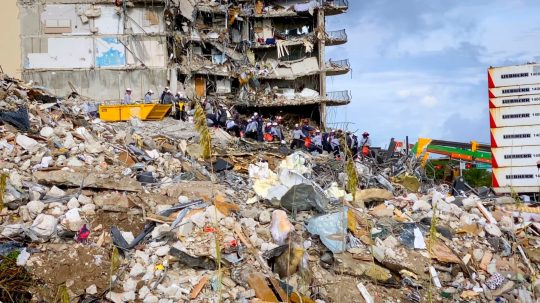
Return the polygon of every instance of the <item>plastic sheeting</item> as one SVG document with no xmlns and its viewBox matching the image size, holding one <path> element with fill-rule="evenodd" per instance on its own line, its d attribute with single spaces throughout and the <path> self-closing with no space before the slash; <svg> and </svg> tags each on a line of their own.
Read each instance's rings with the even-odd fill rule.
<svg viewBox="0 0 540 303">
<path fill-rule="evenodd" d="M 345 206 L 342 211 L 326 215 L 315 217 L 309 221 L 307 229 L 312 234 L 319 235 L 324 245 L 334 253 L 340 253 L 346 250 L 346 246 L 347 242 L 346 237 L 347 233 L 348 219 L 347 213 L 348 209 Z"/>
<path fill-rule="evenodd" d="M 326 212 L 326 208 L 328 203 L 328 199 L 315 190 L 315 189 L 312 185 L 304 184 L 293 185 L 289 190 L 281 199 L 281 205 L 285 208 L 290 211 L 305 211 L 313 209 L 323 213 Z"/>
<path fill-rule="evenodd" d="M 319 5 L 318 1 L 314 0 L 311 1 L 307 3 L 295 4 L 294 6 L 294 10 L 297 12 L 310 12 L 310 14 L 313 14 L 314 9 L 318 7 Z"/>
<path fill-rule="evenodd" d="M 27 131 L 30 127 L 30 122 L 28 112 L 26 108 L 20 108 L 16 111 L 4 112 L 0 112 L 0 121 L 9 123 L 10 124 L 14 126 L 18 129 L 22 131 Z"/>
</svg>

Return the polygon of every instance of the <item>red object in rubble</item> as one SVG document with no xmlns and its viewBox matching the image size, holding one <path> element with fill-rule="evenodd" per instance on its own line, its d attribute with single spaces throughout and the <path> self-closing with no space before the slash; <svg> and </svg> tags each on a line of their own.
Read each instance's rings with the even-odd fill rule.
<svg viewBox="0 0 540 303">
<path fill-rule="evenodd" d="M 204 233 L 205 232 L 211 233 L 216 232 L 216 229 L 212 227 L 206 226 L 203 229 Z"/>
<path fill-rule="evenodd" d="M 76 241 L 79 243 L 86 243 L 90 234 L 90 232 L 86 226 L 86 224 L 84 224 L 82 228 L 78 231 Z"/>
</svg>

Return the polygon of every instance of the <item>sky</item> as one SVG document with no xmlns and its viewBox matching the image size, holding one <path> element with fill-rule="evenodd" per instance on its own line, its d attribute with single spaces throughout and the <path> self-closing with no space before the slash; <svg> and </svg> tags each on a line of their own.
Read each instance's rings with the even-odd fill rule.
<svg viewBox="0 0 540 303">
<path fill-rule="evenodd" d="M 487 92 L 487 67 L 540 62 L 540 23 L 537 16 L 540 11 L 540 0 L 480 0 L 466 1 L 444 0 L 375 0 L 367 1 L 349 0 L 349 11 L 345 14 L 327 17 L 327 31 L 345 29 L 348 35 L 348 42 L 343 45 L 326 47 L 326 58 L 335 60 L 349 58 L 353 72 L 343 76 L 327 77 L 327 91 L 351 90 L 352 102 L 346 106 L 329 108 L 327 121 L 331 126 L 342 126 L 341 122 L 350 122 L 348 130 L 369 131 L 375 145 L 386 146 L 392 137 L 402 141 L 407 135 L 412 143 L 419 137 L 466 142 L 473 140 L 489 143 L 489 116 Z"/>
</svg>

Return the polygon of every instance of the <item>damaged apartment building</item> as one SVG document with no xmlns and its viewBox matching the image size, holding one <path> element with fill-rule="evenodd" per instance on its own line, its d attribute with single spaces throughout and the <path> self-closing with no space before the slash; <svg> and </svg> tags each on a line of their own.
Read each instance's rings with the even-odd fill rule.
<svg viewBox="0 0 540 303">
<path fill-rule="evenodd" d="M 348 8 L 348 0 L 201 0 L 142 0 L 138 1 L 104 0 L 19 0 L 21 27 L 23 78 L 45 86 L 59 95 L 66 95 L 74 91 L 102 101 L 114 101 L 120 99 L 126 87 L 131 87 L 136 98 L 141 98 L 149 88 L 159 93 L 167 85 L 173 92 L 180 91 L 193 100 L 205 100 L 234 107 L 241 111 L 256 110 L 263 113 L 292 112 L 301 114 L 323 124 L 325 120 L 326 106 L 344 105 L 350 102 L 351 97 L 348 91 L 328 92 L 326 88 L 326 76 L 344 75 L 350 71 L 349 61 L 343 57 L 338 60 L 326 60 L 325 47 L 348 42 L 345 30 L 329 31 L 325 25 L 326 17 L 345 13 Z"/>
</svg>

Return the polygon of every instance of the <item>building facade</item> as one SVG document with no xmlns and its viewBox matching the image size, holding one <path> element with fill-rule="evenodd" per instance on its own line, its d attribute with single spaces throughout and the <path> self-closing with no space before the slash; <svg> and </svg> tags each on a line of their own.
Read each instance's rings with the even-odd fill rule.
<svg viewBox="0 0 540 303">
<path fill-rule="evenodd" d="M 488 68 L 488 87 L 491 141 L 492 165 L 493 173 L 492 178 L 494 191 L 499 194 L 508 193 L 531 193 L 538 194 L 540 190 L 540 64 L 530 63 L 521 65 L 494 67 Z"/>
<path fill-rule="evenodd" d="M 73 91 L 105 101 L 120 100 L 125 87 L 132 87 L 135 97 L 141 97 L 148 88 L 158 92 L 168 85 L 173 92 L 181 91 L 192 99 L 205 99 L 243 109 L 257 109 L 262 112 L 300 112 L 324 125 L 326 106 L 342 105 L 350 102 L 350 92 L 327 92 L 325 77 L 349 73 L 350 67 L 348 59 L 326 60 L 325 47 L 347 43 L 346 30 L 326 30 L 326 18 L 347 12 L 347 0 L 231 0 L 227 1 L 207 0 L 149 0 L 139 1 L 103 0 L 99 1 L 71 0 L 20 0 L 23 79 L 45 85 L 59 96 Z"/>
</svg>

